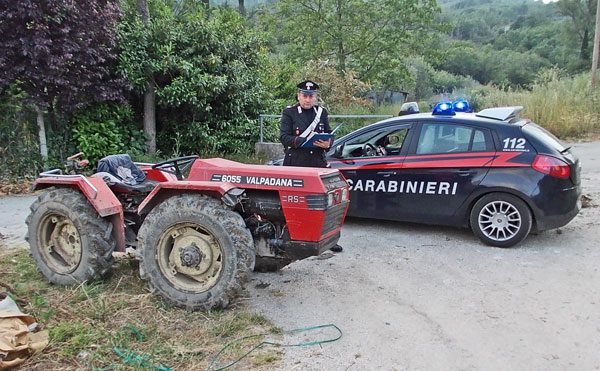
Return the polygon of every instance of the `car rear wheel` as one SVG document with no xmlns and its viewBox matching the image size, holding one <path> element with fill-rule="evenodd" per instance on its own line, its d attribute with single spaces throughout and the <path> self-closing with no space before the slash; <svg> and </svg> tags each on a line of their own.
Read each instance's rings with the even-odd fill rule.
<svg viewBox="0 0 600 371">
<path fill-rule="evenodd" d="M 471 211 L 470 218 L 470 224 L 474 234 L 483 242 L 490 245 L 504 248 L 513 246 L 526 238 L 530 231 L 532 226 L 532 215 L 530 209 L 522 200 L 515 196 L 503 193 L 492 193 L 482 197 L 476 202 Z"/>
</svg>

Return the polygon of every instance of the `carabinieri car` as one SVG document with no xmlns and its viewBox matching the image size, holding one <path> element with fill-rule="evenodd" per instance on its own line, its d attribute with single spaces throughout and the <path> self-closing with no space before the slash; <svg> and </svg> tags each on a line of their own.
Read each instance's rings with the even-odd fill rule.
<svg viewBox="0 0 600 371">
<path fill-rule="evenodd" d="M 341 170 L 351 187 L 349 216 L 464 227 L 470 227 L 476 236 L 490 246 L 511 247 L 526 238 L 530 231 L 541 231 L 561 227 L 574 218 L 580 209 L 580 164 L 578 158 L 554 136 L 533 122 L 517 117 L 523 107 L 505 107 L 485 109 L 477 113 L 469 113 L 468 101 L 440 102 L 431 113 L 419 113 L 403 115 L 378 122 L 357 130 L 336 140 L 327 155 L 330 166 Z"/>
</svg>

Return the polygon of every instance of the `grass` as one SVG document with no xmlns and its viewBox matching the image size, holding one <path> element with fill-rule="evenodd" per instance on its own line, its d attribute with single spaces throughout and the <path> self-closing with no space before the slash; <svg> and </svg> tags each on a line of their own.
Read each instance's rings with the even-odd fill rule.
<svg viewBox="0 0 600 371">
<path fill-rule="evenodd" d="M 49 331 L 50 343 L 42 353 L 29 359 L 22 367 L 28 369 L 59 370 L 79 370 L 83 369 L 106 370 L 137 370 L 167 367 L 173 370 L 206 370 L 217 353 L 230 341 L 248 336 L 254 336 L 249 341 L 229 348 L 219 358 L 215 366 L 226 364 L 235 360 L 261 341 L 261 334 L 276 335 L 282 333 L 263 316 L 250 313 L 242 306 L 205 313 L 172 308 L 159 298 L 149 293 L 145 282 L 139 278 L 136 262 L 131 260 L 119 260 L 115 263 L 111 277 L 105 281 L 64 288 L 48 284 L 43 276 L 37 272 L 34 263 L 24 249 L 0 252 L 0 285 L 7 286 L 23 312 L 33 315 L 44 330 Z M 241 368 L 267 369 L 275 366 L 282 357 L 279 349 L 266 348 L 256 350 L 238 363 Z"/>
<path fill-rule="evenodd" d="M 486 87 L 484 95 L 481 99 L 481 107 L 491 107 L 519 105 L 525 107 L 522 115 L 543 127 L 562 139 L 579 139 L 597 135 L 600 130 L 600 88 L 592 91 L 590 85 L 588 73 L 572 77 L 561 77 L 557 71 L 548 71 L 546 75 L 541 77 L 539 81 L 529 89 L 509 90 L 501 90 L 490 87 Z"/>
</svg>

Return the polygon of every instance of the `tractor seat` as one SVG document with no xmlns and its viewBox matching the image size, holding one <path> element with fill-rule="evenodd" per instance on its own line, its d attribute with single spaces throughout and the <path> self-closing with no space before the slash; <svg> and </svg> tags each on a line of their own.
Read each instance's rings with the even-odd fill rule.
<svg viewBox="0 0 600 371">
<path fill-rule="evenodd" d="M 147 180 L 143 171 L 133 162 L 128 154 L 108 155 L 100 160 L 99 160 L 96 173 L 91 176 L 101 178 L 116 192 L 137 192 L 144 193 L 149 192 L 155 187 L 158 182 L 151 180 Z"/>
<path fill-rule="evenodd" d="M 142 183 L 134 184 L 129 184 L 124 182 L 117 177 L 110 173 L 106 172 L 98 172 L 90 176 L 100 178 L 115 192 L 124 193 L 148 193 L 152 191 L 159 182 L 157 181 L 146 179 Z"/>
</svg>

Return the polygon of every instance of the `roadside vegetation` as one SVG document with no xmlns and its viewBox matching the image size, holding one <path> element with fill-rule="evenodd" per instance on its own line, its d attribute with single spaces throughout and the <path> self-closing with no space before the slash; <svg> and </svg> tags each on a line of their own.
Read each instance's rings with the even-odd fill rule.
<svg viewBox="0 0 600 371">
<path fill-rule="evenodd" d="M 227 343 L 245 336 L 266 334 L 275 336 L 281 332 L 262 316 L 250 313 L 244 308 L 243 299 L 232 309 L 205 313 L 193 312 L 170 307 L 150 292 L 145 284 L 139 277 L 136 262 L 129 259 L 118 259 L 110 278 L 102 282 L 88 283 L 69 288 L 50 285 L 36 270 L 35 265 L 24 249 L 0 251 L 0 285 L 11 294 L 23 312 L 33 315 L 43 330 L 49 331 L 50 343 L 42 353 L 29 359 L 22 367 L 28 369 L 59 370 L 79 370 L 84 369 L 107 370 L 138 369 L 206 370 L 211 365 L 213 370 L 235 361 L 262 340 L 262 335 L 228 348 L 216 361 L 215 356 Z M 270 369 L 281 359 L 280 349 L 264 347 L 255 351 L 238 363 L 241 368 Z"/>
</svg>

